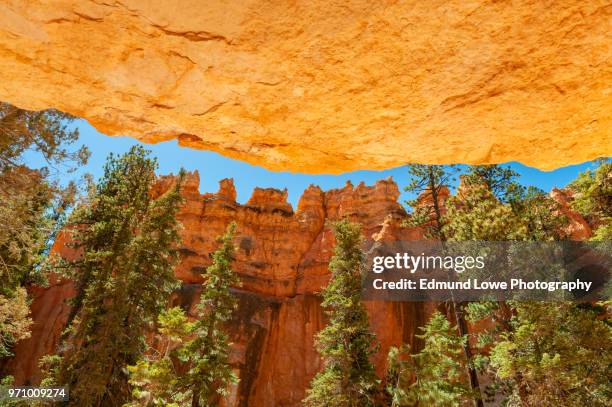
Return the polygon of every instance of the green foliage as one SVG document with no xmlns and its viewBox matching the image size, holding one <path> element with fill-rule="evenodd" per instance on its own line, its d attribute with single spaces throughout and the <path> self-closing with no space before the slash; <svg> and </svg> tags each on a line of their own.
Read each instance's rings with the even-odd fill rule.
<svg viewBox="0 0 612 407">
<path fill-rule="evenodd" d="M 578 304 L 566 302 L 544 303 L 517 302 L 513 304 L 515 314 L 511 321 L 512 329 L 503 334 L 503 339 L 495 345 L 491 352 L 491 363 L 500 379 L 512 380 L 514 391 L 509 400 L 509 405 L 550 406 L 608 406 L 612 404 L 612 394 L 610 390 L 610 368 L 612 364 L 612 330 L 609 318 L 601 319 L 603 309 L 587 304 Z"/>
<path fill-rule="evenodd" d="M 186 344 L 180 355 L 182 360 L 189 363 L 190 368 L 185 378 L 185 384 L 193 394 L 193 401 L 192 406 L 207 406 L 214 405 L 214 398 L 219 395 L 223 396 L 227 394 L 227 386 L 232 383 L 237 383 L 237 379 L 229 363 L 229 338 L 222 325 L 227 323 L 237 305 L 237 301 L 234 295 L 230 292 L 230 288 L 239 284 L 238 276 L 231 269 L 235 248 L 233 242 L 236 227 L 236 223 L 231 223 L 226 233 L 220 240 L 221 246 L 213 255 L 213 264 L 207 268 L 203 289 L 196 313 L 197 320 L 194 325 L 193 331 L 195 338 Z"/>
<path fill-rule="evenodd" d="M 323 307 L 327 308 L 326 313 L 329 318 L 329 324 L 317 334 L 317 348 L 322 357 L 324 368 L 313 378 L 304 403 L 308 406 L 373 406 L 378 383 L 370 357 L 376 351 L 375 336 L 370 330 L 367 313 L 361 302 L 361 289 L 364 254 L 361 249 L 362 237 L 360 226 L 343 219 L 333 225 L 336 241 L 333 257 L 330 262 L 331 280 L 323 292 Z"/>
<path fill-rule="evenodd" d="M 456 197 L 450 198 L 447 203 L 447 214 L 445 220 L 444 231 L 449 240 L 459 241 L 480 240 L 484 241 L 531 240 L 559 240 L 561 231 L 568 220 L 558 214 L 558 204 L 541 190 L 531 187 L 525 188 L 516 181 L 518 174 L 510 169 L 496 165 L 473 166 L 462 178 L 462 185 Z"/>
<path fill-rule="evenodd" d="M 488 372 L 494 376 L 487 393 L 491 395 L 498 391 L 506 395 L 506 402 L 512 405 L 556 406 L 604 405 L 609 399 L 609 394 L 605 396 L 606 377 L 604 372 L 611 366 L 609 356 L 610 339 L 609 326 L 600 320 L 602 310 L 596 311 L 589 306 L 566 303 L 528 303 L 515 301 L 510 303 L 486 302 L 469 303 L 466 307 L 468 319 L 473 322 L 485 320 L 493 321 L 492 328 L 483 330 L 478 336 L 477 345 L 481 352 L 473 361 L 483 373 Z M 493 240 L 546 241 L 563 239 L 562 231 L 568 220 L 558 215 L 559 205 L 541 191 L 516 185 L 511 173 L 500 171 L 489 172 L 489 177 L 479 177 L 472 170 L 457 197 L 450 199 L 444 230 L 451 240 Z M 595 362 L 591 359 L 598 353 L 607 355 Z M 490 192 L 489 184 L 497 185 L 497 193 Z M 533 259 L 525 258 L 525 265 L 538 263 Z M 600 336 L 596 341 L 593 334 Z"/>
<path fill-rule="evenodd" d="M 390 347 L 387 357 L 387 370 L 385 374 L 385 389 L 390 398 L 387 403 L 394 407 L 408 406 L 414 404 L 412 394 L 410 388 L 413 382 L 413 376 L 414 364 L 410 357 L 410 348 L 407 344 L 403 344 L 399 347 Z"/>
<path fill-rule="evenodd" d="M 67 125 L 74 117 L 55 110 L 31 111 L 23 110 L 4 102 L 0 102 L 0 157 L 0 171 L 3 172 L 10 168 L 18 167 L 25 151 L 33 150 L 41 154 L 44 159 L 52 166 L 64 165 L 71 162 L 80 163 L 86 162 L 90 152 L 83 146 L 76 151 L 70 151 L 66 147 L 76 142 L 79 136 L 78 130 L 69 130 Z"/>
<path fill-rule="evenodd" d="M 29 337 L 30 333 L 29 329 L 33 321 L 29 317 L 29 307 L 27 299 L 27 291 L 23 288 L 18 286 L 14 291 L 12 296 L 6 296 L 0 295 L 0 357 L 12 356 L 11 348 L 18 341 Z"/>
<path fill-rule="evenodd" d="M 228 394 L 228 386 L 239 382 L 229 362 L 230 341 L 223 327 L 231 318 L 238 301 L 229 289 L 240 284 L 238 276 L 231 269 L 235 250 L 233 240 L 237 224 L 231 223 L 223 236 L 219 239 L 221 246 L 213 255 L 213 262 L 204 275 L 203 290 L 196 308 L 195 322 L 189 322 L 181 308 L 174 308 L 161 314 L 159 318 L 159 331 L 168 341 L 165 352 L 140 361 L 136 365 L 128 367 L 130 374 L 130 382 L 135 388 L 133 393 L 135 400 L 131 405 L 174 405 L 213 406 L 218 405 L 219 398 Z M 181 370 L 181 364 L 187 368 Z"/>
<path fill-rule="evenodd" d="M 441 313 L 435 312 L 427 324 L 421 328 L 422 333 L 416 336 L 424 341 L 423 349 L 410 357 L 406 356 L 408 349 L 391 348 L 389 355 L 389 369 L 387 377 L 387 391 L 392 397 L 392 406 L 423 406 L 458 407 L 472 399 L 470 390 L 466 383 L 465 367 L 462 363 L 465 338 L 458 335 L 457 331 Z"/>
<path fill-rule="evenodd" d="M 501 241 L 558 240 L 562 238 L 562 230 L 567 224 L 567 219 L 558 215 L 559 205 L 543 192 L 534 188 L 526 188 L 518 183 L 518 174 L 508 168 L 496 165 L 472 166 L 463 177 L 457 196 L 447 199 L 445 208 L 432 211 L 432 198 L 417 200 L 417 204 L 426 205 L 425 216 L 422 220 L 416 219 L 417 223 L 429 222 L 437 227 L 428 235 L 442 240 L 457 241 Z M 496 369 L 490 366 L 487 351 L 499 341 L 502 333 L 511 331 L 510 320 L 513 314 L 513 307 L 507 303 L 487 302 L 476 302 L 465 304 L 454 304 L 457 309 L 465 308 L 467 317 L 469 321 L 489 320 L 493 322 L 492 328 L 484 330 L 478 334 L 476 343 L 481 352 L 472 358 L 468 362 L 482 373 L 490 372 L 496 377 L 485 393 L 504 392 L 512 383 L 505 377 L 496 374 Z M 420 181 L 420 185 L 436 185 L 436 181 L 440 179 L 443 170 L 439 170 L 433 178 L 429 172 L 421 172 L 417 178 L 411 182 L 411 189 Z M 456 319 L 461 320 L 463 312 L 460 312 Z M 429 182 L 421 181 L 429 176 Z M 496 253 L 487 253 L 489 258 Z M 479 250 L 477 244 L 474 250 Z"/>
<path fill-rule="evenodd" d="M 186 391 L 181 391 L 178 386 L 180 375 L 178 367 L 175 362 L 178 358 L 177 354 L 180 347 L 189 337 L 193 329 L 193 323 L 190 323 L 184 311 L 179 306 L 161 312 L 158 318 L 158 331 L 164 339 L 161 350 L 149 349 L 149 354 L 134 365 L 128 367 L 130 383 L 133 387 L 132 395 L 134 400 L 128 406 L 177 406 L 187 404 L 190 398 Z"/>
<path fill-rule="evenodd" d="M 446 222 L 444 226 L 445 233 L 452 241 L 464 241 L 477 240 L 494 241 L 517 240 L 518 235 L 524 232 L 510 205 L 504 204 L 495 198 L 488 188 L 482 184 L 473 184 L 459 192 L 458 196 L 448 199 Z"/>
<path fill-rule="evenodd" d="M 467 173 L 463 176 L 462 180 L 468 189 L 474 186 L 483 186 L 498 200 L 503 203 L 509 203 L 514 201 L 520 197 L 524 192 L 524 187 L 519 184 L 517 180 L 519 174 L 510 168 L 498 165 L 478 165 L 474 166 L 470 166 Z"/>
<path fill-rule="evenodd" d="M 595 170 L 590 169 L 579 174 L 578 178 L 567 186 L 574 192 L 574 198 L 571 203 L 572 207 L 579 212 L 589 220 L 591 224 L 597 226 L 592 240 L 612 240 L 612 163 L 609 159 L 602 159 Z"/>
<path fill-rule="evenodd" d="M 29 316 L 29 306 L 25 286 L 32 283 L 45 284 L 46 279 L 41 266 L 45 260 L 56 232 L 61 226 L 66 212 L 74 198 L 75 187 L 72 183 L 64 189 L 52 181 L 49 168 L 35 169 L 28 168 L 23 162 L 24 152 L 39 152 L 50 166 L 71 170 L 87 161 L 88 153 L 84 147 L 73 153 L 66 149 L 77 141 L 79 131 L 67 129 L 66 124 L 73 118 L 53 110 L 32 112 L 20 109 L 5 103 L 0 103 L 0 358 L 12 356 L 12 347 L 17 341 L 29 337 L 29 330 L 32 322 Z"/>
<path fill-rule="evenodd" d="M 407 223 L 408 226 L 417 226 L 423 229 L 426 237 L 436 239 L 444 242 L 450 240 L 459 240 L 463 238 L 459 232 L 467 232 L 465 227 L 460 220 L 452 223 L 453 219 L 457 220 L 460 215 L 449 210 L 449 208 L 457 210 L 465 206 L 455 204 L 452 198 L 447 200 L 444 196 L 443 191 L 448 190 L 448 184 L 454 180 L 454 176 L 458 171 L 456 167 L 452 166 L 422 165 L 409 165 L 410 182 L 406 188 L 406 191 L 420 194 L 417 199 L 408 203 L 414 210 L 410 219 Z M 469 378 L 469 383 L 480 406 L 480 399 L 478 378 L 473 365 L 472 355 L 469 346 L 462 344 Z M 453 297 L 450 302 L 458 324 L 458 328 L 460 336 L 467 335 L 467 328 L 463 311 L 463 304 L 456 302 Z M 474 190 L 473 186 L 468 186 L 468 190 Z M 486 174 L 495 174 L 487 170 Z M 476 200 L 474 204 L 480 204 Z"/>
<path fill-rule="evenodd" d="M 411 226 L 420 227 L 424 229 L 426 237 L 446 240 L 443 229 L 444 222 L 443 203 L 441 199 L 442 193 L 454 179 L 454 175 L 457 171 L 456 166 L 425 165 L 419 164 L 413 164 L 408 166 L 408 171 L 410 179 L 409 183 L 403 190 L 418 195 L 417 199 L 405 202 L 413 209 L 410 218 L 406 222 L 406 226 Z"/>
<path fill-rule="evenodd" d="M 49 168 L 31 169 L 23 164 L 23 156 L 25 152 L 37 152 L 46 160 L 50 167 L 61 167 L 69 171 L 86 162 L 89 154 L 85 146 L 73 153 L 66 148 L 78 140 L 78 130 L 68 130 L 66 124 L 73 118 L 62 113 L 52 110 L 33 112 L 20 109 L 5 103 L 0 103 L 0 294 L 10 297 L 13 288 L 30 283 L 44 283 L 44 278 L 38 267 L 44 258 L 55 233 L 61 225 L 61 221 L 74 196 L 75 188 L 73 184 L 63 188 L 51 181 Z"/>
<path fill-rule="evenodd" d="M 46 387 L 44 386 L 52 387 L 61 385 L 55 380 L 59 377 L 60 371 L 59 371 L 62 360 L 62 356 L 51 354 L 42 356 L 38 364 L 42 374 L 43 374 L 43 379 L 41 382 L 41 386 Z"/>
<path fill-rule="evenodd" d="M 522 189 L 520 194 L 517 194 L 511 204 L 514 215 L 518 220 L 518 229 L 514 233 L 515 240 L 534 241 L 556 241 L 564 238 L 563 231 L 568 225 L 568 219 L 564 216 L 560 214 L 560 206 L 558 202 L 553 199 L 543 191 L 537 188 L 530 186 L 530 187 Z"/>
<path fill-rule="evenodd" d="M 178 254 L 177 246 L 179 239 L 176 215 L 182 199 L 179 192 L 182 174 L 174 188 L 155 200 L 150 193 L 155 176 L 156 161 L 147 157 L 147 153 L 142 147 L 134 147 L 123 156 L 110 156 L 104 169 L 104 174 L 96 187 L 91 190 L 88 202 L 75 210 L 68 226 L 77 256 L 73 259 L 64 259 L 55 267 L 57 271 L 74 280 L 77 291 L 69 321 L 70 325 L 61 351 L 63 358 L 57 371 L 56 382 L 70 387 L 70 405 L 120 405 L 129 399 L 130 392 L 125 367 L 136 362 L 145 348 L 144 335 L 147 327 L 166 305 L 170 294 L 177 285 L 173 270 Z"/>
</svg>

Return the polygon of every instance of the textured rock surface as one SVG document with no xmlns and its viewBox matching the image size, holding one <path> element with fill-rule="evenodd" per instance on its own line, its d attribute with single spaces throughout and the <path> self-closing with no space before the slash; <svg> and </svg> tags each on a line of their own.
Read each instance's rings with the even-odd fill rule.
<svg viewBox="0 0 612 407">
<path fill-rule="evenodd" d="M 212 150 L 273 169 L 318 173 L 347 171 L 361 168 L 382 169 L 410 162 L 451 163 L 488 163 L 514 160 L 546 169 L 612 154 L 612 47 L 611 6 L 606 0 L 531 1 L 440 0 L 424 1 L 346 1 L 176 0 L 171 2 L 78 0 L 1 0 L 0 5 L 0 99 L 31 109 L 54 107 L 85 118 L 105 134 L 128 134 L 149 142 L 177 138 L 183 145 Z"/>
<path fill-rule="evenodd" d="M 240 375 L 240 384 L 232 390 L 225 406 L 297 406 L 314 374 L 320 369 L 320 361 L 313 345 L 314 335 L 325 326 L 325 319 L 318 294 L 329 278 L 328 264 L 335 242 L 326 222 L 346 217 L 363 225 L 365 237 L 372 241 L 389 241 L 422 239 L 423 235 L 418 229 L 399 227 L 407 215 L 398 202 L 399 193 L 397 185 L 391 179 L 379 181 L 372 186 L 347 184 L 343 189 L 324 191 L 312 185 L 304 193 L 295 212 L 287 202 L 285 192 L 273 189 L 256 189 L 246 205 L 235 202 L 236 193 L 231 179 L 221 180 L 219 193 L 201 195 L 198 190 L 199 176 L 197 172 L 187 175 L 183 192 L 186 201 L 178 216 L 183 225 L 182 259 L 175 272 L 183 284 L 173 300 L 189 311 L 197 303 L 200 290 L 201 273 L 211 262 L 209 255 L 217 246 L 216 239 L 232 219 L 239 223 L 235 242 L 238 248 L 234 268 L 240 275 L 243 286 L 235 291 L 239 299 L 239 306 L 230 325 L 234 345 L 230 356 Z M 65 281 L 53 281 L 50 288 L 33 288 L 32 314 L 35 322 L 31 338 L 18 343 L 15 356 L 6 367 L 15 377 L 16 383 L 37 383 L 40 378 L 37 362 L 43 355 L 54 351 L 68 311 L 65 301 L 73 292 L 71 284 Z M 381 344 L 380 352 L 374 358 L 379 374 L 383 372 L 385 356 L 390 346 L 405 342 L 418 347 L 414 335 L 436 306 L 432 303 L 377 302 L 366 302 L 371 324 Z M 170 176 L 161 178 L 153 190 L 153 194 L 160 194 L 169 189 L 176 178 Z M 60 237 L 53 249 L 65 256 L 74 255 Z M 572 230 L 579 230 L 584 221 L 577 213 L 571 215 Z M 555 191 L 554 197 L 562 199 L 562 191 Z"/>
<path fill-rule="evenodd" d="M 570 203 L 572 196 L 571 192 L 568 190 L 554 188 L 551 192 L 551 197 L 559 203 L 559 210 L 560 214 L 568 219 L 568 224 L 565 232 L 571 240 L 585 240 L 592 236 L 592 229 L 588 222 L 583 218 L 581 214 L 571 208 Z"/>
<path fill-rule="evenodd" d="M 365 237 L 380 239 L 412 239 L 422 237 L 418 230 L 401 228 L 399 224 L 406 214 L 398 202 L 399 189 L 391 179 L 379 181 L 372 186 L 347 184 L 344 188 L 323 192 L 319 187 L 311 186 L 304 193 L 295 212 L 286 199 L 286 191 L 256 188 L 245 205 L 235 202 L 236 192 L 230 179 L 221 181 L 218 193 L 201 195 L 198 190 L 199 174 L 187 174 L 183 191 L 185 203 L 179 215 L 182 225 L 182 259 L 175 273 L 184 284 L 175 297 L 176 303 L 189 310 L 198 302 L 202 270 L 211 263 L 209 255 L 218 246 L 216 239 L 232 219 L 239 224 L 235 242 L 238 249 L 234 266 L 244 284 L 236 292 L 239 298 L 239 307 L 231 324 L 233 347 L 232 360 L 239 372 L 240 382 L 227 401 L 227 406 L 298 406 L 311 378 L 320 368 L 320 362 L 313 345 L 314 334 L 323 328 L 325 321 L 318 294 L 329 278 L 327 267 L 334 246 L 333 235 L 326 223 L 346 216 L 363 224 Z M 56 281 L 48 289 L 34 289 L 33 317 L 35 322 L 32 338 L 19 343 L 7 369 L 14 374 L 17 383 L 36 382 L 41 378 L 36 361 L 43 355 L 54 351 L 68 310 L 64 302 L 73 292 L 70 282 Z M 380 374 L 384 368 L 384 359 L 389 346 L 403 341 L 414 344 L 414 333 L 432 310 L 433 304 L 371 302 L 366 305 L 382 348 L 375 360 Z M 153 190 L 153 194 L 160 194 L 169 189 L 176 178 L 163 176 Z M 65 255 L 71 256 L 60 238 L 54 249 Z"/>
</svg>

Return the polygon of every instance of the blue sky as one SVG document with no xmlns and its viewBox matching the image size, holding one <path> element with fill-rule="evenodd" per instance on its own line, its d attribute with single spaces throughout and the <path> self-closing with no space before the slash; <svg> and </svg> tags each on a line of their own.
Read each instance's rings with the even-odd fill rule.
<svg viewBox="0 0 612 407">
<path fill-rule="evenodd" d="M 144 144 L 159 161 L 159 174 L 177 173 L 181 167 L 189 171 L 198 170 L 200 174 L 200 192 L 215 192 L 218 188 L 218 181 L 224 178 L 233 178 L 237 192 L 237 200 L 242 203 L 246 202 L 256 186 L 262 187 L 287 188 L 289 201 L 295 208 L 298 200 L 304 189 L 311 184 L 319 185 L 323 190 L 343 187 L 348 179 L 355 185 L 362 181 L 371 186 L 375 181 L 392 176 L 401 189 L 407 184 L 406 167 L 400 167 L 383 171 L 357 171 L 336 175 L 318 175 L 271 171 L 239 161 L 230 159 L 216 153 L 212 152 L 179 147 L 175 140 L 156 144 Z M 84 120 L 73 122 L 79 129 L 81 135 L 79 143 L 87 145 L 92 153 L 89 163 L 73 174 L 63 175 L 61 181 L 65 182 L 86 173 L 91 173 L 97 179 L 101 174 L 104 162 L 109 153 L 123 153 L 136 144 L 143 144 L 130 137 L 108 137 L 98 132 Z M 516 163 L 507 164 L 520 174 L 523 185 L 533 185 L 549 192 L 554 187 L 564 186 L 592 164 L 588 163 L 565 167 L 549 172 L 542 171 Z M 25 163 L 33 167 L 39 167 L 45 164 L 36 154 L 30 153 L 25 156 Z M 402 191 L 401 200 L 413 198 Z"/>
</svg>

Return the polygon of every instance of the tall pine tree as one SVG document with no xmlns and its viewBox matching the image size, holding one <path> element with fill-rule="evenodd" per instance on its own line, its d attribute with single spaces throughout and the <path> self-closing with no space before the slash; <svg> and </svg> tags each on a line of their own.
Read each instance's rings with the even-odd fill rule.
<svg viewBox="0 0 612 407">
<path fill-rule="evenodd" d="M 87 162 L 89 152 L 84 146 L 77 150 L 74 145 L 78 139 L 78 130 L 69 128 L 68 124 L 73 118 L 56 110 L 30 111 L 20 109 L 7 103 L 0 102 L 0 359 L 12 356 L 12 347 L 16 342 L 29 336 L 30 325 L 28 297 L 25 287 L 30 284 L 45 284 L 46 280 L 42 265 L 45 261 L 56 231 L 60 228 L 66 212 L 72 203 L 76 187 L 72 182 L 64 189 L 54 179 L 55 174 L 50 168 L 61 168 L 68 173 Z M 35 169 L 28 166 L 24 155 L 33 153 L 46 162 L 49 166 Z"/>
<path fill-rule="evenodd" d="M 176 215 L 182 199 L 179 192 L 182 179 L 182 173 L 174 188 L 155 200 L 150 193 L 155 178 L 156 160 L 147 157 L 147 151 L 140 147 L 134 147 L 123 156 L 110 156 L 101 179 L 89 197 L 89 202 L 76 210 L 69 223 L 75 248 L 80 254 L 74 261 L 64 260 L 58 267 L 75 281 L 77 292 L 74 299 L 69 329 L 64 337 L 60 366 L 54 369 L 56 382 L 71 388 L 69 405 L 88 406 L 121 406 L 131 396 L 125 366 L 135 363 L 145 349 L 144 335 L 147 327 L 167 304 L 171 292 L 178 285 L 172 269 L 178 257 L 179 227 Z"/>
<path fill-rule="evenodd" d="M 404 189 L 408 192 L 420 194 L 416 200 L 406 202 L 414 209 L 407 224 L 411 226 L 417 226 L 424 229 L 426 237 L 433 238 L 444 242 L 449 240 L 446 209 L 443 205 L 441 192 L 453 181 L 458 168 L 451 166 L 412 164 L 408 168 L 410 179 L 409 185 Z M 474 397 L 474 404 L 478 407 L 483 405 L 480 393 L 480 387 L 476 370 L 473 363 L 473 357 L 471 349 L 467 340 L 462 343 L 469 381 Z M 455 301 L 451 290 L 451 297 L 450 306 L 457 322 L 457 328 L 460 336 L 465 337 L 468 333 L 467 323 L 464 314 L 464 304 Z"/>
<path fill-rule="evenodd" d="M 236 383 L 237 379 L 229 363 L 229 338 L 222 326 L 229 321 L 237 304 L 235 296 L 230 292 L 230 288 L 239 284 L 238 276 L 231 269 L 235 248 L 233 242 L 236 227 L 236 223 L 230 223 L 227 232 L 220 238 L 221 246 L 213 255 L 213 264 L 207 268 L 203 290 L 197 309 L 197 321 L 194 326 L 193 333 L 196 337 L 187 344 L 182 353 L 183 359 L 188 361 L 190 368 L 184 380 L 185 385 L 191 392 L 191 407 L 210 406 L 219 404 L 217 398 L 227 394 L 227 387 L 232 383 Z"/>
<path fill-rule="evenodd" d="M 391 397 L 391 407 L 409 406 L 436 407 L 458 407 L 471 400 L 471 389 L 466 385 L 467 381 L 465 369 L 462 363 L 463 343 L 467 338 L 458 335 L 456 327 L 452 327 L 446 317 L 439 312 L 435 312 L 425 326 L 421 328 L 422 333 L 416 336 L 424 342 L 423 348 L 415 354 L 408 356 L 409 350 L 405 345 L 400 348 L 391 347 L 388 360 L 389 367 L 386 378 L 387 384 L 387 390 Z"/>
<path fill-rule="evenodd" d="M 314 407 L 323 406 L 361 407 L 374 405 L 374 400 L 377 389 L 377 380 L 370 356 L 376 351 L 375 338 L 369 327 L 368 316 L 361 302 L 361 291 L 364 254 L 361 248 L 362 240 L 361 229 L 359 225 L 351 223 L 346 219 L 333 224 L 336 242 L 333 256 L 330 262 L 331 280 L 323 292 L 323 305 L 329 318 L 329 323 L 317 336 L 317 346 L 323 360 L 324 370 L 317 374 L 311 382 L 311 387 L 304 402 L 306 406 Z"/>
<path fill-rule="evenodd" d="M 194 407 L 218 405 L 221 397 L 228 394 L 228 387 L 238 381 L 229 362 L 229 338 L 224 326 L 230 319 L 238 301 L 229 288 L 239 286 L 239 277 L 232 271 L 231 264 L 234 258 L 234 247 L 233 240 L 237 224 L 232 222 L 228 227 L 226 233 L 219 239 L 221 246 L 213 254 L 213 264 L 206 269 L 199 303 L 196 308 L 195 321 L 189 323 L 182 309 L 174 308 L 160 316 L 160 333 L 178 345 L 171 349 L 167 347 L 163 354 L 147 358 L 128 368 L 130 372 L 130 381 L 136 388 L 134 392 L 135 400 L 131 405 L 190 405 Z"/>
</svg>

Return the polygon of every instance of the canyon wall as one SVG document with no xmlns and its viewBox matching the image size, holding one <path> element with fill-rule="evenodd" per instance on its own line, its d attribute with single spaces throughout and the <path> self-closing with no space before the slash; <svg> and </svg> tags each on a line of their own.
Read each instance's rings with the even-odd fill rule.
<svg viewBox="0 0 612 407">
<path fill-rule="evenodd" d="M 327 0 L 272 1 L 268 0 L 177 0 L 163 2 L 146 0 L 1 0 L 0 5 L 0 99 L 26 109 L 56 108 L 86 119 L 105 135 L 130 135 L 148 143 L 176 138 L 182 145 L 214 151 L 272 169 L 311 173 L 338 173 L 358 169 L 385 169 L 409 162 L 482 164 L 515 161 L 547 170 L 612 154 L 612 91 L 612 6 L 605 0 L 515 1 L 463 0 Z"/>
<path fill-rule="evenodd" d="M 226 406 L 296 406 L 303 397 L 310 380 L 322 366 L 313 344 L 314 335 L 325 326 L 325 319 L 319 294 L 329 278 L 328 263 L 333 251 L 334 241 L 328 222 L 347 217 L 362 224 L 366 239 L 417 239 L 423 237 L 418 230 L 398 227 L 407 214 L 398 202 L 399 190 L 392 180 L 382 180 L 371 186 L 347 184 L 344 188 L 324 192 L 319 187 L 311 186 L 305 190 L 295 211 L 286 200 L 287 192 L 273 189 L 255 189 L 250 199 L 244 204 L 236 203 L 236 193 L 231 179 L 222 180 L 218 193 L 199 194 L 199 174 L 188 174 L 182 192 L 185 202 L 178 216 L 182 224 L 181 261 L 175 272 L 183 284 L 172 300 L 189 311 L 198 302 L 202 272 L 211 262 L 209 255 L 217 246 L 216 237 L 223 233 L 228 223 L 235 219 L 238 225 L 235 241 L 237 248 L 234 270 L 241 276 L 242 287 L 235 289 L 239 306 L 230 325 L 233 344 L 230 357 L 239 374 L 240 381 L 226 401 Z M 69 309 L 64 300 L 73 294 L 72 286 L 68 281 L 53 280 L 49 288 L 32 288 L 32 314 L 35 322 L 31 338 L 20 342 L 16 348 L 16 357 L 7 365 L 18 383 L 37 383 L 41 375 L 36 362 L 45 354 L 54 352 Z M 372 325 L 381 343 L 381 348 L 375 359 L 379 374 L 383 372 L 385 355 L 390 345 L 402 342 L 413 343 L 415 330 L 425 322 L 434 304 L 366 302 Z M 170 188 L 176 179 L 171 176 L 161 178 L 153 190 L 153 194 L 161 194 Z M 54 249 L 66 256 L 72 255 L 60 236 Z"/>
<path fill-rule="evenodd" d="M 229 326 L 232 340 L 231 360 L 240 378 L 239 384 L 233 388 L 224 406 L 298 406 L 311 379 L 322 365 L 313 345 L 314 335 L 325 326 L 325 319 L 318 295 L 329 279 L 328 264 L 335 242 L 328 223 L 346 217 L 363 225 L 364 235 L 369 242 L 423 239 L 419 229 L 400 227 L 407 214 L 398 202 L 399 189 L 392 179 L 378 181 L 372 186 L 346 184 L 345 188 L 325 191 L 313 185 L 305 190 L 295 211 L 286 200 L 287 192 L 274 189 L 256 189 L 246 204 L 236 203 L 236 193 L 231 179 L 222 180 L 218 193 L 199 194 L 199 176 L 196 172 L 187 175 L 182 192 L 185 202 L 178 216 L 183 226 L 182 232 L 181 261 L 175 271 L 182 284 L 172 301 L 187 310 L 192 310 L 199 298 L 202 271 L 211 263 L 210 255 L 217 247 L 216 237 L 222 234 L 230 221 L 235 220 L 238 224 L 235 242 L 237 249 L 234 269 L 240 276 L 243 286 L 234 290 L 239 299 L 239 306 Z M 36 383 L 41 379 L 37 363 L 41 356 L 54 352 L 69 310 L 64 301 L 74 293 L 71 282 L 53 279 L 49 288 L 32 287 L 32 315 L 35 322 L 31 338 L 18 343 L 15 356 L 7 366 L 18 384 Z M 379 374 L 383 372 L 389 346 L 405 342 L 417 346 L 414 335 L 437 305 L 430 303 L 405 302 L 365 302 L 371 325 L 382 345 L 374 360 Z M 568 233 L 573 239 L 582 239 L 591 234 L 587 223 L 567 206 L 568 194 L 557 189 L 552 195 L 563 204 L 561 210 L 571 221 Z M 168 190 L 176 180 L 174 176 L 160 178 L 152 193 L 158 195 Z M 73 256 L 61 234 L 53 249 L 65 256 Z"/>
</svg>

